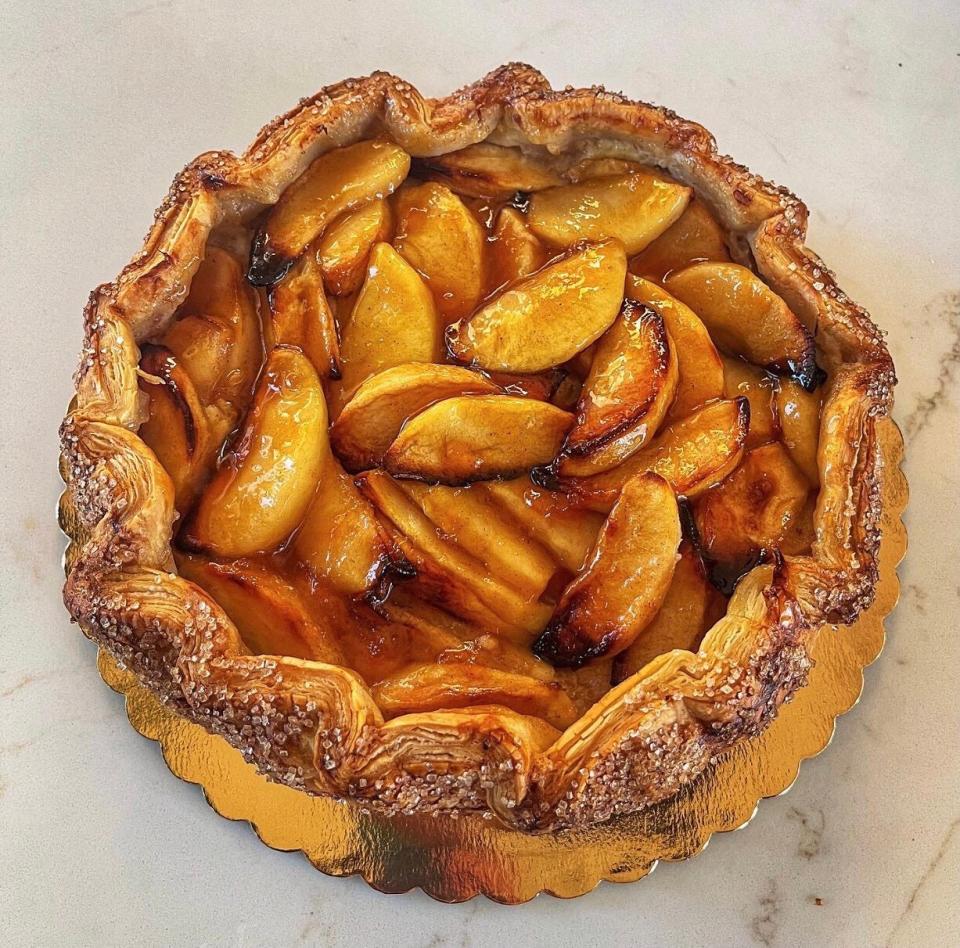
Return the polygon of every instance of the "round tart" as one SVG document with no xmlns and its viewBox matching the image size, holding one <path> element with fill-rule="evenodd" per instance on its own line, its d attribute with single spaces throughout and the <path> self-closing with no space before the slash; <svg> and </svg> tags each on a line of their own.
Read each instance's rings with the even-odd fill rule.
<svg viewBox="0 0 960 948">
<path fill-rule="evenodd" d="M 693 781 L 718 753 L 759 733 L 807 678 L 811 642 L 823 624 L 850 624 L 874 598 L 880 513 L 877 423 L 891 408 L 894 368 L 878 330 L 803 242 L 808 212 L 800 201 L 719 154 L 707 131 L 664 110 L 597 89 L 555 91 L 528 65 L 508 65 L 444 100 L 423 99 L 409 84 L 382 73 L 328 87 L 266 127 L 245 154 L 205 153 L 178 176 L 142 249 L 114 282 L 95 289 L 85 312 L 86 344 L 62 438 L 70 535 L 65 603 L 80 627 L 178 711 L 234 744 L 268 777 L 307 792 L 354 800 L 389 813 L 481 814 L 529 832 L 588 825 L 662 801 Z"/>
</svg>

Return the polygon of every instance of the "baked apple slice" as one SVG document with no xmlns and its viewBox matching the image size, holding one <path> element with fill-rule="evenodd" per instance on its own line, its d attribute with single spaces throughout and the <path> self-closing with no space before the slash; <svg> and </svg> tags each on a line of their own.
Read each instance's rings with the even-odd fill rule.
<svg viewBox="0 0 960 948">
<path fill-rule="evenodd" d="M 661 316 L 642 303 L 626 298 L 618 318 L 597 343 L 594 357 L 577 406 L 576 423 L 567 436 L 557 470 L 561 476 L 586 476 L 606 470 L 620 464 L 652 438 L 673 401 L 678 382 L 678 360 Z"/>
<path fill-rule="evenodd" d="M 573 421 L 573 416 L 547 402 L 504 395 L 450 397 L 431 406 L 408 420 L 382 459 L 384 468 L 393 474 L 449 484 L 463 484 L 471 481 L 513 476 L 549 462 L 556 456 Z"/>
<path fill-rule="evenodd" d="M 397 224 L 394 247 L 423 278 L 433 295 L 444 321 L 449 323 L 471 313 L 482 297 L 486 284 L 485 255 L 486 233 L 478 220 L 457 196 L 444 186 L 435 182 L 428 182 L 416 185 L 408 185 L 399 190 L 394 200 L 397 218 Z"/>
<path fill-rule="evenodd" d="M 746 398 L 713 402 L 664 429 L 651 444 L 619 466 L 588 478 L 572 479 L 565 485 L 589 509 L 608 513 L 625 484 L 639 472 L 652 471 L 664 477 L 678 495 L 693 497 L 721 482 L 740 462 L 749 428 L 750 408 Z"/>
<path fill-rule="evenodd" d="M 406 178 L 410 165 L 410 156 L 393 143 L 380 140 L 367 140 L 328 152 L 317 159 L 286 189 L 268 213 L 253 241 L 248 278 L 253 285 L 269 285 L 278 281 L 295 261 L 338 215 L 375 199 L 381 199 L 391 194 Z"/>
<path fill-rule="evenodd" d="M 481 665 L 530 677 L 540 682 L 552 682 L 558 680 L 558 673 L 552 666 L 533 655 L 528 648 L 490 634 L 484 634 L 466 640 L 437 654 L 435 660 L 437 664 L 460 664 Z"/>
<path fill-rule="evenodd" d="M 442 181 L 455 192 L 472 197 L 494 200 L 507 200 L 517 192 L 532 192 L 562 184 L 563 180 L 552 167 L 548 159 L 536 157 L 517 148 L 500 146 L 485 141 L 451 153 L 422 159 L 417 163 L 433 178 Z"/>
<path fill-rule="evenodd" d="M 488 493 L 504 511 L 508 513 L 527 534 L 545 548 L 565 570 L 572 574 L 580 570 L 595 542 L 604 519 L 600 514 L 577 507 L 562 493 L 545 489 L 533 483 L 527 477 L 511 480 L 490 482 L 476 485 L 470 489 Z"/>
<path fill-rule="evenodd" d="M 358 290 L 363 282 L 371 249 L 377 243 L 390 241 L 393 230 L 393 215 L 388 201 L 377 199 L 341 216 L 324 232 L 317 249 L 317 254 L 327 292 L 336 297 L 346 296 Z"/>
<path fill-rule="evenodd" d="M 617 240 L 576 245 L 570 251 L 508 289 L 483 306 L 472 316 L 447 328 L 447 345 L 454 359 L 495 371 L 535 373 L 563 363 L 594 342 L 614 321 L 619 311 L 626 272 L 626 257 L 622 246 Z"/>
<path fill-rule="evenodd" d="M 491 290 L 498 290 L 511 285 L 541 268 L 547 261 L 547 251 L 527 227 L 524 217 L 516 208 L 507 206 L 498 213 L 489 252 L 490 264 L 489 286 Z"/>
<path fill-rule="evenodd" d="M 293 554 L 316 577 L 326 580 L 336 589 L 351 596 L 359 596 L 375 589 L 392 559 L 390 539 L 379 523 L 370 504 L 359 492 L 351 477 L 344 472 L 330 450 L 329 445 L 323 445 L 323 460 L 316 491 L 293 543 Z"/>
<path fill-rule="evenodd" d="M 669 587 L 660 610 L 654 619 L 628 648 L 619 654 L 614 661 L 612 684 L 618 684 L 639 671 L 656 657 L 677 649 L 696 652 L 705 633 L 726 613 L 726 599 L 708 579 L 701 558 L 685 540 L 680 545 L 680 555 Z"/>
<path fill-rule="evenodd" d="M 284 344 L 297 346 L 306 354 L 321 378 L 338 378 L 340 373 L 340 355 L 335 318 L 326 298 L 322 271 L 315 251 L 310 248 L 272 289 L 269 295 L 268 341 L 271 347 Z"/>
<path fill-rule="evenodd" d="M 233 335 L 229 325 L 207 314 L 194 313 L 182 316 L 174 322 L 163 336 L 163 347 L 174 356 L 180 367 L 189 375 L 201 404 L 208 405 L 215 403 L 218 398 L 218 391 L 228 371 L 232 358 Z"/>
<path fill-rule="evenodd" d="M 693 198 L 678 220 L 630 262 L 630 273 L 661 283 L 669 273 L 683 268 L 694 262 L 707 261 L 726 262 L 730 259 L 723 230 L 702 200 Z"/>
<path fill-rule="evenodd" d="M 498 394 L 500 387 L 478 373 L 461 367 L 427 363 L 406 363 L 380 372 L 363 382 L 341 412 L 330 433 L 333 449 L 349 471 L 359 471 L 379 465 L 387 450 L 397 437 L 405 422 L 432 404 L 457 396 Z"/>
<path fill-rule="evenodd" d="M 627 482 L 605 523 L 585 567 L 563 592 L 548 626 L 534 644 L 534 652 L 558 667 L 577 667 L 602 656 L 613 656 L 629 647 L 660 610 L 674 574 L 681 531 L 676 497 L 670 485 L 659 475 L 646 471 Z"/>
<path fill-rule="evenodd" d="M 182 576 L 198 585 L 218 602 L 236 626 L 245 645 L 254 654 L 287 656 L 338 665 L 344 665 L 344 658 L 332 630 L 318 624 L 297 589 L 274 571 L 245 560 L 219 563 L 195 556 L 181 555 L 177 557 L 178 570 Z"/>
<path fill-rule="evenodd" d="M 815 517 L 817 496 L 816 492 L 811 492 L 801 510 L 790 521 L 779 545 L 780 552 L 786 556 L 797 556 L 804 555 L 810 552 L 817 535 Z"/>
<path fill-rule="evenodd" d="M 458 488 L 405 481 L 400 485 L 443 534 L 456 538 L 458 544 L 483 563 L 487 570 L 530 600 L 538 599 L 544 592 L 557 569 L 557 562 L 536 540 L 528 535 L 487 493 L 470 487 Z"/>
<path fill-rule="evenodd" d="M 563 369 L 558 368 L 534 374 L 511 373 L 505 372 L 482 372 L 483 377 L 487 378 L 499 387 L 503 393 L 517 397 L 530 398 L 541 401 L 552 401 L 555 393 L 563 380 L 565 374 Z"/>
<path fill-rule="evenodd" d="M 359 475 L 355 482 L 392 530 L 394 539 L 404 557 L 417 573 L 413 582 L 419 594 L 447 611 L 477 624 L 481 629 L 529 641 L 529 636 L 542 628 L 550 612 L 549 608 L 526 598 L 491 574 L 481 562 L 439 531 L 433 522 L 395 480 L 383 471 L 373 470 Z"/>
<path fill-rule="evenodd" d="M 326 441 L 327 413 L 319 377 L 309 360 L 297 349 L 279 346 L 270 353 L 255 391 L 253 403 L 234 450 L 203 493 L 181 539 L 186 548 L 231 558 L 276 550 L 299 525 L 313 497 L 323 465 L 323 451 Z"/>
<path fill-rule="evenodd" d="M 578 183 L 596 178 L 607 177 L 621 177 L 625 175 L 636 173 L 651 173 L 651 169 L 638 162 L 625 159 L 609 157 L 582 158 L 563 173 L 568 182 Z"/>
<path fill-rule="evenodd" d="M 415 590 L 411 589 L 409 583 L 401 583 L 394 586 L 388 599 L 377 605 L 378 611 L 394 622 L 402 623 L 424 631 L 427 636 L 439 642 L 442 637 L 447 640 L 445 644 L 434 652 L 431 657 L 435 657 L 442 651 L 461 646 L 465 642 L 475 638 L 477 634 L 476 628 L 469 622 L 417 596 Z"/>
<path fill-rule="evenodd" d="M 816 386 L 819 374 L 815 360 L 815 347 L 812 335 L 782 299 L 748 268 L 732 263 L 701 262 L 693 264 L 670 275 L 665 282 L 666 289 L 692 309 L 703 321 L 717 345 L 726 351 L 777 374 L 794 377 L 809 391 Z"/>
<path fill-rule="evenodd" d="M 638 254 L 680 217 L 690 200 L 692 189 L 653 174 L 640 172 L 618 176 L 605 176 L 538 192 L 531 197 L 527 216 L 530 228 L 541 240 L 554 247 L 567 247 L 581 240 L 597 241 L 606 238 L 616 238 L 622 243 L 628 255 Z"/>
<path fill-rule="evenodd" d="M 244 279 L 240 262 L 226 250 L 208 245 L 204 258 L 192 280 L 187 298 L 180 309 L 180 317 L 167 331 L 162 342 L 180 356 L 182 362 L 200 388 L 205 405 L 225 401 L 239 413 L 245 409 L 262 362 L 263 350 L 258 300 L 256 294 Z"/>
<path fill-rule="evenodd" d="M 771 374 L 738 358 L 723 355 L 722 360 L 724 381 L 722 394 L 727 398 L 746 397 L 750 404 L 750 427 L 745 446 L 748 451 L 775 439 L 779 436 L 779 423 L 777 413 L 777 397 L 778 380 Z"/>
<path fill-rule="evenodd" d="M 581 379 L 574 372 L 568 371 L 563 373 L 561 380 L 556 386 L 549 398 L 552 404 L 563 410 L 573 412 L 579 401 L 583 386 Z"/>
<path fill-rule="evenodd" d="M 751 450 L 745 455 L 741 464 L 724 482 L 695 501 L 693 511 L 705 555 L 726 564 L 741 565 L 748 562 L 763 549 L 779 548 L 792 523 L 802 514 L 811 488 L 807 480 L 793 462 L 784 446 L 775 442 Z"/>
<path fill-rule="evenodd" d="M 137 432 L 140 437 L 151 449 L 173 482 L 176 508 L 182 517 L 190 508 L 212 469 L 219 445 L 210 429 L 205 411 L 190 376 L 172 353 L 163 347 L 147 345 L 142 348 L 140 388 L 149 397 L 149 413 Z"/>
<path fill-rule="evenodd" d="M 589 373 L 591 368 L 597 345 L 597 343 L 594 343 L 579 352 L 567 362 L 566 367 L 569 371 L 584 382 Z"/>
<path fill-rule="evenodd" d="M 779 385 L 776 400 L 781 438 L 791 457 L 813 487 L 819 486 L 818 454 L 821 400 L 821 391 L 807 392 L 793 380 L 781 379 Z"/>
<path fill-rule="evenodd" d="M 578 718 L 577 709 L 559 685 L 538 680 L 532 677 L 481 665 L 461 664 L 427 664 L 380 682 L 372 690 L 374 699 L 387 718 L 403 714 L 479 706 L 503 706 L 522 714 L 543 718 L 561 731 Z"/>
<path fill-rule="evenodd" d="M 341 380 L 331 387 L 335 415 L 366 379 L 393 366 L 413 362 L 435 362 L 441 347 L 441 321 L 432 295 L 418 274 L 389 244 L 379 243 L 371 251 L 367 275 L 341 335 Z"/>
<path fill-rule="evenodd" d="M 685 417 L 709 401 L 722 397 L 724 390 L 724 376 L 721 358 L 701 320 L 686 306 L 651 281 L 629 275 L 626 282 L 627 297 L 649 306 L 662 317 L 678 361 L 678 377 L 675 397 L 666 418 L 675 420 Z"/>
</svg>

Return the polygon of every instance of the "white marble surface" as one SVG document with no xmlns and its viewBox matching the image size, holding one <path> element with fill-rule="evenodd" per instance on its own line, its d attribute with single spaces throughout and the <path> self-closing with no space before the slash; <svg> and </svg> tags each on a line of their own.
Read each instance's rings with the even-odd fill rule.
<svg viewBox="0 0 960 948">
<path fill-rule="evenodd" d="M 960 720 L 956 695 L 960 608 L 958 517 L 960 416 L 960 175 L 960 11 L 955 2 L 644 3 L 624 17 L 625 3 L 253 3 L 248 0 L 85 4 L 2 0 L 0 39 L 0 265 L 5 303 L 2 325 L 3 569 L 0 603 L 0 900 L 6 944 L 448 944 L 801 945 L 957 944 L 960 939 Z M 902 571 L 905 593 L 861 705 L 842 720 L 830 750 L 805 766 L 788 796 L 765 802 L 748 830 L 714 840 L 704 855 L 629 886 L 606 885 L 574 903 L 545 898 L 511 909 L 479 899 L 462 906 L 441 906 L 419 893 L 387 898 L 358 881 L 325 879 L 298 856 L 270 852 L 244 826 L 223 821 L 166 770 L 156 746 L 131 731 L 120 702 L 96 677 L 93 648 L 68 624 L 59 602 L 61 538 L 55 527 L 57 432 L 80 342 L 80 311 L 89 288 L 115 274 L 138 244 L 175 170 L 207 147 L 242 147 L 265 120 L 323 84 L 382 66 L 439 95 L 512 58 L 530 61 L 559 85 L 599 83 L 665 104 L 711 128 L 723 148 L 755 170 L 790 186 L 813 207 L 810 241 L 887 331 L 901 377 L 896 410 L 908 442 L 911 553 Z"/>
</svg>

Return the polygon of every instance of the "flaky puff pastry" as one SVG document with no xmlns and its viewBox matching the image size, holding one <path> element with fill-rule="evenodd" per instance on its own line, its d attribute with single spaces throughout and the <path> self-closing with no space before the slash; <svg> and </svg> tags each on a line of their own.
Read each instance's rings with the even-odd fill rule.
<svg viewBox="0 0 960 948">
<path fill-rule="evenodd" d="M 880 507 L 876 424 L 891 408 L 894 367 L 879 332 L 865 311 L 846 297 L 822 262 L 804 246 L 808 210 L 798 199 L 718 154 L 709 132 L 665 110 L 596 88 L 556 91 L 530 66 L 509 64 L 445 99 L 424 99 L 410 84 L 382 72 L 330 86 L 265 127 L 243 156 L 214 151 L 196 158 L 176 179 L 142 248 L 114 282 L 95 289 L 85 310 L 85 341 L 73 402 L 62 427 L 65 527 L 72 537 L 64 603 L 83 630 L 179 712 L 228 740 L 270 778 L 302 790 L 354 800 L 389 813 L 468 812 L 490 815 L 526 832 L 587 825 L 664 800 L 695 778 L 717 753 L 762 731 L 808 675 L 811 639 L 824 623 L 850 623 L 871 603 L 877 578 Z M 345 668 L 290 658 L 248 655 L 234 625 L 212 598 L 176 574 L 171 551 L 173 488 L 169 477 L 137 434 L 145 409 L 137 385 L 139 344 L 163 331 L 185 298 L 211 232 L 240 232 L 326 151 L 385 133 L 414 157 L 435 156 L 484 141 L 519 147 L 565 167 L 590 156 L 620 158 L 657 166 L 692 188 L 723 226 L 733 258 L 752 266 L 812 330 L 827 374 L 818 459 L 821 480 L 812 553 L 757 566 L 740 584 L 724 617 L 707 633 L 698 652 L 665 653 L 605 696 L 562 734 L 543 721 L 493 706 L 402 715 L 387 722 L 360 677 Z"/>
</svg>

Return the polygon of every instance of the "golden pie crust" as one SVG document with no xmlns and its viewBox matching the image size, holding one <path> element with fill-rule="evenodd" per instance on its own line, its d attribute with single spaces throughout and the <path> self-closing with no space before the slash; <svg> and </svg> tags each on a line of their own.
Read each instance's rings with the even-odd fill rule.
<svg viewBox="0 0 960 948">
<path fill-rule="evenodd" d="M 114 282 L 95 289 L 85 310 L 85 343 L 73 402 L 62 427 L 62 468 L 75 521 L 64 596 L 68 610 L 84 631 L 180 713 L 225 738 L 271 779 L 308 792 L 354 800 L 388 813 L 477 813 L 529 832 L 589 825 L 669 798 L 698 775 L 718 753 L 761 732 L 807 677 L 811 640 L 824 623 L 850 623 L 871 604 L 877 579 L 880 516 L 878 420 L 891 409 L 894 372 L 889 353 L 868 314 L 837 287 L 832 274 L 804 244 L 808 210 L 798 199 L 719 154 L 708 131 L 665 110 L 596 88 L 556 91 L 530 66 L 511 63 L 445 99 L 424 99 L 410 84 L 382 72 L 328 87 L 268 125 L 242 156 L 216 151 L 200 156 L 177 177 L 141 250 Z M 528 149 L 569 162 L 596 157 L 625 159 L 659 167 L 692 188 L 724 228 L 733 260 L 752 266 L 812 331 L 827 374 L 818 457 L 820 480 L 811 553 L 757 566 L 741 580 L 723 618 L 707 633 L 698 652 L 669 651 L 614 688 L 560 735 L 533 718 L 492 706 L 407 714 L 386 721 L 365 683 L 350 669 L 300 659 L 246 654 L 236 628 L 214 600 L 175 572 L 171 543 L 175 516 L 171 481 L 137 433 L 145 414 L 138 386 L 139 345 L 163 332 L 184 300 L 212 230 L 247 225 L 321 154 L 384 133 L 414 157 L 434 156 L 485 141 Z"/>
</svg>

